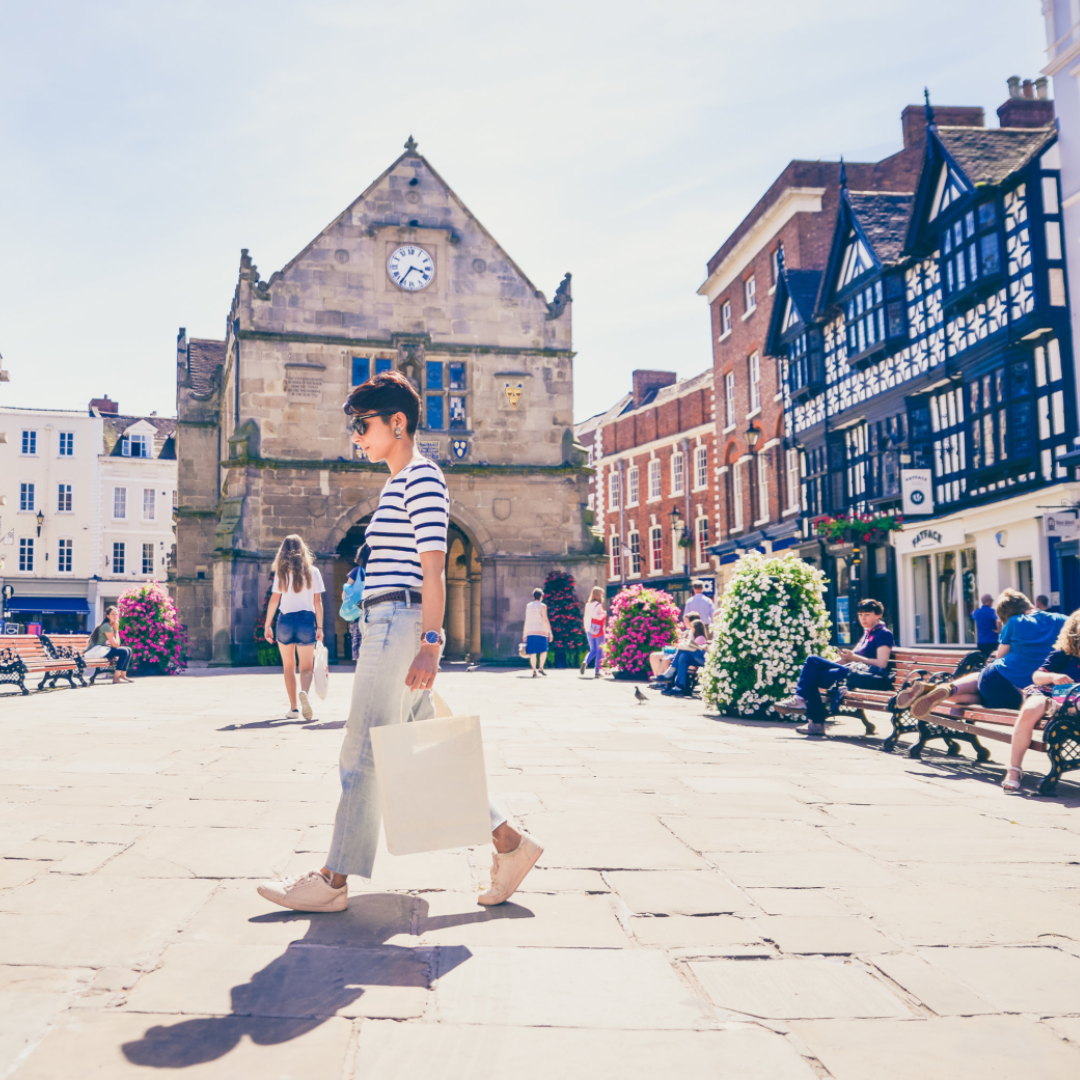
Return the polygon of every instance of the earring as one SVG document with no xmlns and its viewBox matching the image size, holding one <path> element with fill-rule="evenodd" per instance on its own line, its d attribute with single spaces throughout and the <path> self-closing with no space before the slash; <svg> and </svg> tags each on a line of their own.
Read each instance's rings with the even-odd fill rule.
<svg viewBox="0 0 1080 1080">
<path fill-rule="evenodd" d="M 402 437 L 402 431 L 400 427 L 396 427 L 394 431 L 395 437 L 399 441 Z"/>
</svg>

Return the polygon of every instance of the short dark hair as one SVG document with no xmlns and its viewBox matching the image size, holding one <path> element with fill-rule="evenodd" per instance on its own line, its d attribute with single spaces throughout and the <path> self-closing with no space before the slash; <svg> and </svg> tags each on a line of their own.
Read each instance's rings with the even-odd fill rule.
<svg viewBox="0 0 1080 1080">
<path fill-rule="evenodd" d="M 541 588 L 538 587 L 533 589 L 533 596 L 534 600 L 538 600 L 542 598 L 544 594 Z"/>
<path fill-rule="evenodd" d="M 866 599 L 858 603 L 857 608 L 857 613 L 874 613 L 882 617 L 884 611 L 884 607 L 882 603 L 875 599 Z"/>
<path fill-rule="evenodd" d="M 696 591 L 699 590 L 704 590 L 705 585 L 704 580 L 696 579 L 691 582 L 691 588 Z"/>
<path fill-rule="evenodd" d="M 343 411 L 350 416 L 371 412 L 401 411 L 405 416 L 407 431 L 410 437 L 414 435 L 419 422 L 420 398 L 416 390 L 400 372 L 392 370 L 378 373 L 351 391 L 343 407 Z"/>
</svg>

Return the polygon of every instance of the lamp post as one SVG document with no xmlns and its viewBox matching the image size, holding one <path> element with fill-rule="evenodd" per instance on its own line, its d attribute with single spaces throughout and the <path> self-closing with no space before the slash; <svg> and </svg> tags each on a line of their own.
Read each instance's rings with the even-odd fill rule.
<svg viewBox="0 0 1080 1080">
<path fill-rule="evenodd" d="M 673 561 L 672 559 L 673 571 L 675 568 L 675 559 L 676 549 L 680 549 L 679 541 L 681 536 L 686 530 L 681 520 L 681 516 L 678 508 L 674 505 L 669 514 L 671 525 L 673 552 Z"/>
<path fill-rule="evenodd" d="M 752 422 L 745 434 L 746 441 L 751 455 L 750 476 L 750 485 L 751 503 L 749 519 L 751 526 L 757 515 L 756 503 L 757 499 L 756 487 L 757 481 L 756 473 L 757 460 L 753 452 L 761 432 Z"/>
<path fill-rule="evenodd" d="M 39 509 L 36 516 L 37 530 L 37 536 L 40 537 L 41 533 L 41 529 L 44 522 L 44 516 L 43 512 Z"/>
</svg>

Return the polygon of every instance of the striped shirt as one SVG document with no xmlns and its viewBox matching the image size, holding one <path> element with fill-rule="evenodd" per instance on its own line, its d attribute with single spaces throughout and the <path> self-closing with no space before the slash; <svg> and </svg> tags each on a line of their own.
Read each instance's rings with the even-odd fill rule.
<svg viewBox="0 0 1080 1080">
<path fill-rule="evenodd" d="M 420 554 L 431 551 L 446 552 L 449 511 L 448 489 L 442 472 L 436 464 L 426 458 L 413 461 L 384 484 L 377 507 L 365 531 L 365 541 L 372 549 L 365 570 L 364 598 L 388 590 L 409 589 L 421 590 L 423 582 Z"/>
</svg>

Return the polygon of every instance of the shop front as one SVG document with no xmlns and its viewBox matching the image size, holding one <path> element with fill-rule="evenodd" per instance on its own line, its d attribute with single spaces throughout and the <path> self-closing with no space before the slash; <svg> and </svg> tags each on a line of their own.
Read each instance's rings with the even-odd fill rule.
<svg viewBox="0 0 1080 1080">
<path fill-rule="evenodd" d="M 606 595 L 609 600 L 625 588 L 636 585 L 668 592 L 680 608 L 684 607 L 692 592 L 692 582 L 699 580 L 704 583 L 704 593 L 712 599 L 716 599 L 716 577 L 704 575 L 700 576 L 678 575 L 676 576 L 648 578 L 623 582 L 617 581 L 609 582 L 606 588 Z"/>
<path fill-rule="evenodd" d="M 1059 486 L 933 520 L 907 524 L 895 537 L 895 555 L 900 565 L 899 585 L 901 639 L 903 643 L 975 648 L 976 639 L 973 615 L 985 593 L 995 597 L 1006 588 L 1016 588 L 1033 600 L 1039 595 L 1047 595 L 1051 607 L 1069 612 L 1080 602 L 1074 514 L 1065 509 L 1075 502 L 1080 491 L 1074 484 Z"/>
<path fill-rule="evenodd" d="M 3 619 L 6 632 L 8 626 L 25 627 L 27 632 L 43 632 L 47 634 L 62 634 L 86 632 L 90 613 L 87 598 L 14 596 L 5 601 Z"/>
</svg>

